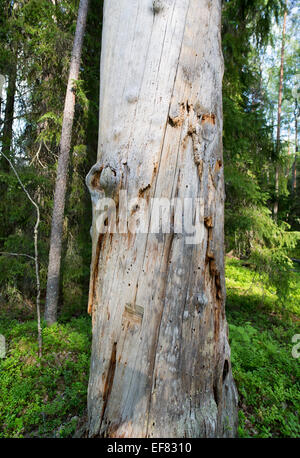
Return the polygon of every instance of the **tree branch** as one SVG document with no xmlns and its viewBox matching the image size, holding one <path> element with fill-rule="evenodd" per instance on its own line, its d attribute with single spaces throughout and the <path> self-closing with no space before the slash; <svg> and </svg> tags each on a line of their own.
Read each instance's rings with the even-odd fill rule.
<svg viewBox="0 0 300 458">
<path fill-rule="evenodd" d="M 0 255 L 15 256 L 27 257 L 28 258 L 34 261 L 35 261 L 35 257 L 25 254 L 18 253 L 6 252 L 0 252 Z"/>
<path fill-rule="evenodd" d="M 36 303 L 37 315 L 38 331 L 38 335 L 39 357 L 43 356 L 42 355 L 42 331 L 41 327 L 40 306 L 40 277 L 39 273 L 38 250 L 38 230 L 40 222 L 40 212 L 39 207 L 35 201 L 32 198 L 22 182 L 17 171 L 12 163 L 8 157 L 1 150 L 0 154 L 7 160 L 15 175 L 21 187 L 29 200 L 35 208 L 37 217 L 36 218 L 36 222 L 34 228 L 34 240 L 35 256 L 34 258 L 28 255 L 20 255 L 25 256 L 34 259 L 35 264 L 36 280 L 37 292 Z M 17 255 L 16 253 L 11 255 Z"/>
</svg>

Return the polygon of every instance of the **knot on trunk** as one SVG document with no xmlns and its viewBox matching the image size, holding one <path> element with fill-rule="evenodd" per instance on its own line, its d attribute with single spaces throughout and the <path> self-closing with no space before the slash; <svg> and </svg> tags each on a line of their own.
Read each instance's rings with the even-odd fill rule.
<svg viewBox="0 0 300 458">
<path fill-rule="evenodd" d="M 118 184 L 118 180 L 117 173 L 115 169 L 108 165 L 104 166 L 97 162 L 91 169 L 86 178 L 86 184 L 91 194 L 92 202 L 96 201 L 100 198 L 105 197 L 113 197 L 113 196 Z"/>
</svg>

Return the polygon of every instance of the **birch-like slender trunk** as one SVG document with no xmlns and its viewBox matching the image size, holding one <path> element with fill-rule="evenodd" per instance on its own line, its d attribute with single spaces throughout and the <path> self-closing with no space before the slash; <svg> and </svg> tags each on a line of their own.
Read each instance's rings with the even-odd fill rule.
<svg viewBox="0 0 300 458">
<path fill-rule="evenodd" d="M 286 1 L 286 8 L 284 14 L 283 26 L 282 35 L 281 60 L 280 71 L 279 86 L 278 99 L 277 122 L 276 150 L 276 161 L 277 161 L 275 169 L 275 198 L 273 210 L 273 217 L 276 222 L 278 217 L 279 181 L 279 164 L 278 164 L 280 149 L 280 144 L 281 122 L 281 114 L 283 86 L 284 66 L 285 37 L 286 26 L 287 10 L 287 0 Z"/>
<path fill-rule="evenodd" d="M 63 225 L 67 181 L 72 131 L 75 107 L 75 98 L 74 81 L 78 80 L 83 40 L 86 22 L 88 7 L 88 0 L 80 0 L 76 29 L 71 60 L 68 82 L 65 101 L 60 146 L 60 152 L 58 160 L 57 174 L 54 198 L 53 214 L 52 219 L 48 271 L 45 316 L 46 322 L 50 325 L 57 321 L 57 310 L 59 294 L 59 284 L 61 260 Z"/>
<path fill-rule="evenodd" d="M 221 0 L 197 0 L 105 0 L 100 83 L 100 119 L 98 161 L 87 177 L 93 204 L 92 255 L 89 310 L 92 314 L 93 336 L 90 379 L 88 393 L 88 433 L 90 437 L 221 437 L 237 435 L 237 393 L 232 376 L 225 310 L 224 245 L 224 190 L 222 144 L 222 91 L 223 59 L 221 49 Z M 193 243 L 178 229 L 182 216 L 180 206 L 171 205 L 171 228 L 169 232 L 151 233 L 152 218 L 148 223 L 145 233 L 127 233 L 123 215 L 119 212 L 126 198 L 118 192 L 126 189 L 128 203 L 128 216 L 138 224 L 142 222 L 141 202 L 129 204 L 131 199 L 139 197 L 149 204 L 152 198 L 164 198 L 166 203 L 174 199 L 198 199 L 197 210 L 193 206 L 193 221 L 199 220 L 198 240 Z M 102 233 L 99 206 L 104 195 L 117 205 L 117 233 Z"/>
<path fill-rule="evenodd" d="M 1 117 L 2 103 L 2 97 L 3 89 L 5 82 L 5 76 L 1 74 L 0 75 L 0 129 L 1 127 L 2 121 Z"/>
<path fill-rule="evenodd" d="M 292 195 L 294 196 L 296 192 L 297 184 L 297 174 L 298 146 L 298 105 L 297 100 L 296 98 L 295 105 L 295 155 L 292 167 Z"/>
</svg>

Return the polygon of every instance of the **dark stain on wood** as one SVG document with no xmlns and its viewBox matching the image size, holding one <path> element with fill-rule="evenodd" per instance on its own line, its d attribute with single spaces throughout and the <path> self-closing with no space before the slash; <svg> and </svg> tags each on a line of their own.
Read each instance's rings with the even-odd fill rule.
<svg viewBox="0 0 300 458">
<path fill-rule="evenodd" d="M 213 226 L 213 220 L 212 216 L 208 216 L 204 218 L 204 223 L 207 228 L 212 228 Z"/>
<path fill-rule="evenodd" d="M 116 364 L 117 342 L 114 342 L 112 348 L 110 360 L 106 378 L 104 386 L 103 395 L 103 405 L 101 414 L 100 429 L 104 417 L 107 405 L 111 392 L 113 384 L 115 372 Z"/>
<path fill-rule="evenodd" d="M 213 386 L 213 391 L 214 399 L 216 403 L 217 407 L 219 404 L 219 394 L 218 385 L 217 381 L 214 381 Z"/>
<path fill-rule="evenodd" d="M 93 306 L 95 298 L 96 286 L 98 276 L 99 266 L 99 262 L 100 254 L 104 236 L 106 234 L 100 233 L 98 237 L 95 255 L 93 262 L 92 269 L 90 287 L 89 293 L 88 312 L 90 314 L 92 314 L 93 310 Z"/>
<path fill-rule="evenodd" d="M 149 184 L 140 189 L 139 188 L 138 196 L 140 197 L 144 196 L 145 192 L 149 189 L 150 189 L 151 186 L 150 183 Z"/>
<path fill-rule="evenodd" d="M 229 372 L 229 364 L 227 359 L 225 359 L 223 369 L 222 378 L 223 384 Z"/>
<path fill-rule="evenodd" d="M 215 164 L 215 166 L 214 170 L 215 174 L 217 174 L 221 168 L 222 166 L 222 160 L 218 159 Z"/>
<path fill-rule="evenodd" d="M 101 189 L 100 184 L 100 176 L 103 169 L 103 165 L 99 170 L 97 170 L 93 173 L 93 177 L 91 181 L 91 184 L 92 188 L 100 190 Z"/>
<path fill-rule="evenodd" d="M 207 113 L 209 114 L 203 114 L 201 118 L 201 123 L 202 125 L 206 123 L 208 123 L 214 125 L 215 125 L 216 121 L 216 118 L 214 114 Z"/>
</svg>

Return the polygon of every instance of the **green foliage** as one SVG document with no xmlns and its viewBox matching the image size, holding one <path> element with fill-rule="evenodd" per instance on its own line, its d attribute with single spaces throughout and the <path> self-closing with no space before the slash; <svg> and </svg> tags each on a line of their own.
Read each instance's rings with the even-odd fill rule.
<svg viewBox="0 0 300 458">
<path fill-rule="evenodd" d="M 0 200 L 0 214 L 4 216 L 0 220 L 0 251 L 6 253 L 18 253 L 33 256 L 34 252 L 33 232 L 36 216 L 35 210 L 22 189 L 13 173 L 0 172 L 0 187 L 6 185 L 5 199 Z M 6 294 L 7 288 L 12 287 L 22 291 L 24 296 L 29 298 L 34 296 L 36 285 L 34 264 L 31 260 L 22 256 L 18 257 L 1 254 L 0 257 L 0 276 L 1 290 L 2 294 Z M 38 190 L 40 196 L 45 196 L 49 189 L 49 184 L 43 176 L 37 175 L 31 167 L 25 167 L 21 168 L 15 164 L 18 169 L 20 177 L 26 188 L 32 197 L 38 202 L 39 197 L 37 193 Z M 45 284 L 47 267 L 47 243 L 45 239 L 39 238 L 39 246 L 42 288 Z M 41 226 L 42 232 L 45 227 L 45 220 L 44 216 L 47 212 L 49 203 L 44 197 L 44 205 L 41 212 L 43 220 Z"/>
<path fill-rule="evenodd" d="M 36 321 L 19 322 L 2 313 L 0 317 L 0 331 L 6 338 L 8 350 L 7 357 L 0 361 L 0 437 L 70 437 L 74 433 L 78 418 L 83 412 L 86 406 L 87 384 L 88 380 L 91 337 L 91 325 L 89 317 L 74 319 L 66 324 L 58 324 L 52 327 L 43 329 L 43 356 L 40 360 L 37 356 Z"/>
<path fill-rule="evenodd" d="M 288 187 L 288 174 L 286 170 L 288 162 L 287 145 L 282 141 L 280 155 L 277 155 L 274 122 L 277 106 L 279 77 L 278 66 L 280 59 L 280 52 L 275 56 L 269 52 L 267 46 L 276 40 L 277 50 L 281 50 L 281 27 L 278 38 L 274 32 L 274 22 L 282 20 L 284 2 L 279 2 L 264 0 L 256 0 L 254 4 L 245 0 L 230 0 L 223 3 L 223 50 L 225 62 L 225 68 L 223 92 L 224 96 L 224 153 L 226 194 L 225 219 L 226 249 L 242 257 L 251 257 L 251 262 L 256 263 L 259 270 L 268 270 L 271 283 L 282 287 L 283 296 L 287 293 L 288 281 L 284 279 L 289 263 L 287 256 L 290 243 L 295 244 L 298 236 L 288 234 L 290 227 L 281 222 L 277 226 L 272 219 L 271 210 L 275 196 L 274 173 L 276 164 L 280 169 L 279 192 L 279 217 L 281 221 L 293 221 L 295 211 L 290 206 L 292 201 Z M 290 82 L 294 79 L 298 50 L 294 46 L 294 55 L 287 58 L 285 65 L 285 85 L 284 100 L 291 96 Z M 286 122 L 285 114 L 290 110 L 283 105 L 283 122 Z M 292 118 L 286 123 L 290 126 Z M 292 215 L 288 216 L 290 210 Z"/>
<path fill-rule="evenodd" d="M 283 305 L 291 292 L 291 280 L 290 271 L 292 267 L 292 263 L 289 257 L 300 238 L 300 233 L 289 231 L 290 227 L 287 223 L 276 224 L 271 216 L 271 212 L 264 205 L 258 206 L 250 205 L 247 207 L 240 207 L 235 212 L 230 209 L 225 213 L 226 221 L 227 247 L 228 251 L 233 249 L 239 257 L 248 258 L 250 263 L 255 266 L 255 270 L 259 275 L 263 275 L 266 282 L 271 286 L 275 287 L 276 292 Z"/>
<path fill-rule="evenodd" d="M 15 110 L 21 127 L 13 130 L 13 147 L 10 152 L 11 158 L 29 192 L 40 205 L 41 221 L 39 236 L 39 252 L 41 275 L 42 303 L 45 296 L 46 281 L 53 195 L 60 138 L 63 108 L 79 0 L 64 0 L 54 3 L 47 0 L 29 0 L 25 2 L 10 2 L 0 0 L 1 9 L 0 30 L 3 46 L 0 51 L 0 72 L 9 78 L 10 70 L 9 63 L 17 48 L 17 90 L 15 94 Z M 91 0 L 89 10 L 81 64 L 80 79 L 75 82 L 76 100 L 74 127 L 72 136 L 70 172 L 65 214 L 63 249 L 62 285 L 60 299 L 60 310 L 64 318 L 73 314 L 77 315 L 86 309 L 88 291 L 91 244 L 90 238 L 91 212 L 90 196 L 85 184 L 85 176 L 96 159 L 98 128 L 98 110 L 101 21 L 102 0 Z M 33 255 L 33 239 L 34 211 L 6 163 L 6 168 L 0 171 L 0 251 Z M 0 255 L 0 272 L 1 292 L 6 301 L 12 303 L 11 290 L 21 291 L 26 301 L 35 296 L 34 270 L 31 261 L 23 257 L 11 257 Z"/>
<path fill-rule="evenodd" d="M 298 411 L 300 403 L 299 388 L 299 363 L 292 358 L 291 351 L 291 339 L 293 335 L 290 329 L 279 328 L 287 342 L 278 341 L 278 328 L 261 331 L 248 324 L 238 325 L 229 325 L 231 340 L 233 373 L 236 381 L 241 403 L 239 433 L 241 437 L 253 436 L 258 437 L 299 437 L 300 430 L 298 418 Z"/>
<path fill-rule="evenodd" d="M 299 56 L 296 32 L 298 27 L 296 13 L 292 15 L 287 33 L 282 121 L 283 129 L 290 129 L 290 142 L 282 140 L 278 153 L 275 136 L 279 75 L 278 71 L 284 1 L 270 0 L 224 0 L 223 4 L 222 39 L 225 69 L 223 88 L 224 129 L 223 134 L 226 199 L 225 214 L 225 235 L 226 249 L 243 260 L 232 259 L 227 265 L 228 316 L 230 324 L 233 368 L 240 394 L 240 436 L 295 437 L 300 434 L 296 416 L 299 409 L 297 361 L 291 359 L 291 336 L 296 333 L 296 319 L 299 315 L 300 292 L 299 265 L 291 263 L 290 257 L 300 258 L 300 203 L 299 161 L 295 161 L 297 173 L 297 190 L 292 189 L 292 168 L 295 156 L 295 120 L 299 113 L 292 95 Z M 74 127 L 72 135 L 70 174 L 65 213 L 60 304 L 60 325 L 43 330 L 44 356 L 40 362 L 37 358 L 35 311 L 35 274 L 33 262 L 29 258 L 0 255 L 0 332 L 7 337 L 9 350 L 7 358 L 0 362 L 0 437 L 45 436 L 70 437 L 74 432 L 77 421 L 85 406 L 90 340 L 90 322 L 85 313 L 88 296 L 91 243 L 89 232 L 91 221 L 91 203 L 85 184 L 85 176 L 96 159 L 98 132 L 99 65 L 101 40 L 101 0 L 90 0 L 90 4 L 79 79 L 75 82 L 76 100 Z M 17 118 L 11 138 L 0 138 L 11 145 L 9 155 L 30 194 L 40 204 L 41 216 L 39 239 L 42 303 L 45 296 L 52 205 L 64 100 L 79 0 L 63 0 L 56 2 L 45 0 L 27 0 L 23 2 L 0 0 L 0 73 L 5 75 L 8 82 L 17 68 L 14 114 Z M 33 240 L 34 210 L 4 160 L 0 159 L 0 251 L 33 255 Z M 279 220 L 275 224 L 270 211 L 275 197 L 274 184 L 274 167 L 279 166 Z M 0 127 L 2 136 L 6 121 L 2 102 Z M 269 44 L 277 49 L 270 52 Z"/>
<path fill-rule="evenodd" d="M 298 413 L 300 408 L 299 387 L 299 361 L 292 357 L 292 335 L 299 333 L 297 324 L 300 314 L 300 273 L 290 272 L 293 285 L 293 293 L 285 307 L 285 313 L 282 313 L 275 290 L 269 286 L 264 277 L 258 277 L 255 271 L 242 265 L 242 261 L 229 259 L 226 266 L 227 298 L 227 317 L 229 322 L 233 372 L 239 391 L 239 437 L 299 437 Z M 88 379 L 91 336 L 91 326 L 90 319 L 86 317 L 76 318 L 49 328 L 43 328 L 44 354 L 40 361 L 37 356 L 36 322 L 27 318 L 25 322 L 14 318 L 15 312 L 6 313 L 2 311 L 0 315 L 0 332 L 6 336 L 8 347 L 7 357 L 0 361 L 0 437 L 72 437 L 78 424 L 78 417 L 84 414 Z"/>
<path fill-rule="evenodd" d="M 271 313 L 287 314 L 292 313 L 299 314 L 300 296 L 300 281 L 298 273 L 291 269 L 289 271 L 289 286 L 290 284 L 289 294 L 283 302 L 280 292 L 277 295 L 276 288 L 270 282 L 268 274 L 257 270 L 255 265 L 250 269 L 251 265 L 247 262 L 246 267 L 244 262 L 237 259 L 232 259 L 226 264 L 227 290 L 227 296 L 230 304 L 234 303 L 238 306 L 242 302 L 254 316 L 263 309 Z"/>
<path fill-rule="evenodd" d="M 239 392 L 239 437 L 300 437 L 299 417 L 300 400 L 299 391 L 299 360 L 292 357 L 292 336 L 299 333 L 297 322 L 300 315 L 300 277 L 299 273 L 290 272 L 293 284 L 293 293 L 286 304 L 284 315 L 278 307 L 279 301 L 275 292 L 263 278 L 258 279 L 256 274 L 253 270 L 243 267 L 241 261 L 231 259 L 227 264 L 226 270 L 227 290 L 227 318 L 229 322 L 231 353 L 233 373 Z"/>
</svg>

